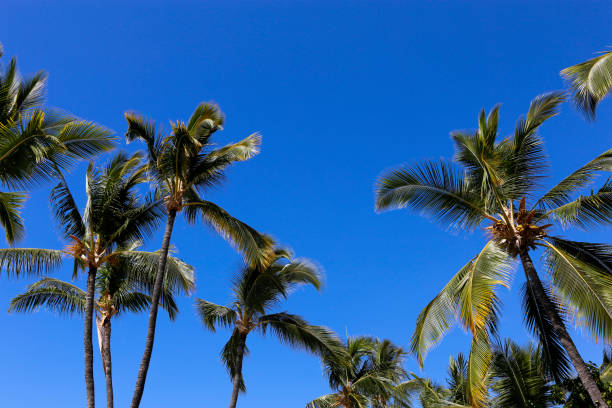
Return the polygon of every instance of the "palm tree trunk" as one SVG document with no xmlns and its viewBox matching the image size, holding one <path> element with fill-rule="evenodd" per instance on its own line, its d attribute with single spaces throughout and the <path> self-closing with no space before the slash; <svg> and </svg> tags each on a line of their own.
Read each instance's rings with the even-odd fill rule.
<svg viewBox="0 0 612 408">
<path fill-rule="evenodd" d="M 145 348 L 141 362 L 131 404 L 131 408 L 138 408 L 140 404 L 144 390 L 145 383 L 148 370 L 153 348 L 155 333 L 158 308 L 165 272 L 171 236 L 176 215 L 176 210 L 169 210 L 167 221 L 163 238 L 160 256 L 151 300 L 151 304 Z"/>
<path fill-rule="evenodd" d="M 244 354 L 245 350 L 246 340 L 246 334 L 240 334 L 240 341 L 238 345 L 236 367 L 236 371 L 234 376 L 232 380 L 233 385 L 229 408 L 236 408 L 237 404 L 238 397 L 240 392 L 240 387 L 242 380 L 242 367 Z"/>
<path fill-rule="evenodd" d="M 112 371 L 111 356 L 111 345 L 110 341 L 111 337 L 111 321 L 110 317 L 104 318 L 103 327 L 103 336 L 102 357 L 103 361 L 106 380 L 107 408 L 113 408 L 114 403 L 113 402 L 114 397 L 113 394 Z"/>
<path fill-rule="evenodd" d="M 85 378 L 87 401 L 87 408 L 95 408 L 95 403 L 94 379 L 93 368 L 93 351 L 92 334 L 93 308 L 95 288 L 95 281 L 97 270 L 97 268 L 91 266 L 89 267 L 86 290 L 84 325 L 84 349 L 85 371 Z"/>
<path fill-rule="evenodd" d="M 587 391 L 595 407 L 604 408 L 608 408 L 607 404 L 603 398 L 597 385 L 569 334 L 562 319 L 551 301 L 548 297 L 538 276 L 535 268 L 527 250 L 523 250 L 520 254 L 522 264 L 528 280 L 534 290 L 535 298 L 542 307 L 550 320 L 554 330 L 559 335 L 560 341 L 567 353 L 583 385 Z"/>
</svg>

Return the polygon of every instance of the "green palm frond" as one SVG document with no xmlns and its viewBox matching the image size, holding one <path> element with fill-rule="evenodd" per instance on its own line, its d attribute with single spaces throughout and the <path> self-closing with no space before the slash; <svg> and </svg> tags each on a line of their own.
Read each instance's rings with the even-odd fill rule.
<svg viewBox="0 0 612 408">
<path fill-rule="evenodd" d="M 90 121 L 71 118 L 70 122 L 61 127 L 57 137 L 62 147 L 48 153 L 48 158 L 57 163 L 66 163 L 66 160 L 83 159 L 90 159 L 113 148 L 117 140 L 112 131 Z"/>
<path fill-rule="evenodd" d="M 612 286 L 612 274 L 601 265 L 606 265 L 609 269 L 612 253 L 609 246 L 602 246 L 598 249 L 607 249 L 604 253 L 599 255 L 592 251 L 588 254 L 578 251 L 578 248 L 584 249 L 586 248 L 570 241 L 555 238 L 545 242 L 545 264 L 556 292 L 564 305 L 569 317 L 573 318 L 577 325 L 585 330 L 593 336 L 595 340 L 599 340 L 609 343 L 612 339 L 612 294 L 609 290 Z M 599 262 L 594 258 L 598 258 Z"/>
<path fill-rule="evenodd" d="M 340 407 L 340 403 L 338 401 L 336 394 L 328 394 L 317 398 L 313 400 L 306 404 L 306 408 L 336 408 Z"/>
<path fill-rule="evenodd" d="M 573 94 L 573 99 L 577 107 L 590 119 L 594 119 L 598 105 L 609 92 L 612 87 L 612 52 L 606 52 L 601 55 L 576 65 L 565 68 L 561 72 L 561 76 L 568 80 L 570 89 Z"/>
<path fill-rule="evenodd" d="M 160 255 L 159 251 L 153 252 L 138 250 L 117 250 L 115 256 L 130 265 L 130 275 L 148 291 L 152 291 Z M 194 268 L 177 257 L 173 256 L 169 256 L 166 263 L 166 271 L 164 277 L 164 283 L 163 287 L 173 291 L 182 291 L 187 294 L 191 294 L 195 287 L 195 277 Z"/>
<path fill-rule="evenodd" d="M 25 229 L 23 220 L 20 214 L 25 202 L 27 196 L 25 193 L 9 192 L 0 192 L 0 224 L 4 229 L 7 242 L 12 245 L 18 240 L 22 239 L 25 233 Z"/>
<path fill-rule="evenodd" d="M 598 191 L 587 196 L 580 196 L 575 200 L 555 208 L 547 212 L 544 216 L 548 216 L 557 221 L 562 227 L 575 226 L 585 229 L 592 227 L 608 225 L 612 223 L 612 177 L 606 181 L 606 182 Z"/>
<path fill-rule="evenodd" d="M 475 228 L 488 216 L 483 209 L 483 204 L 478 194 L 474 193 L 468 184 L 463 174 L 450 164 L 443 161 L 438 162 L 426 161 L 411 167 L 400 168 L 380 177 L 377 183 L 376 194 L 376 209 L 381 210 L 403 208 L 408 207 L 441 221 L 448 223 L 451 227 L 462 228 Z"/>
<path fill-rule="evenodd" d="M 150 305 L 151 296 L 143 293 L 137 292 L 117 291 L 119 292 L 113 294 L 112 298 L 113 304 L 119 313 L 127 312 L 138 313 L 147 311 Z M 177 312 L 176 305 L 172 308 L 164 308 L 168 310 L 172 320 Z"/>
<path fill-rule="evenodd" d="M 63 314 L 83 313 L 85 306 L 85 292 L 79 288 L 67 282 L 51 278 L 44 278 L 39 281 L 28 286 L 26 292 L 13 298 L 10 303 L 9 312 L 32 312 L 37 310 L 42 307 Z"/>
<path fill-rule="evenodd" d="M 524 315 L 524 319 L 527 326 L 536 336 L 540 342 L 543 375 L 546 375 L 558 382 L 568 377 L 571 371 L 570 362 L 566 353 L 561 343 L 558 333 L 554 330 L 553 325 L 548 315 L 544 310 L 543 306 L 539 303 L 535 294 L 534 282 L 531 282 L 528 278 L 522 289 L 523 300 L 522 304 Z M 563 314 L 560 306 L 550 291 L 546 287 L 544 289 L 550 304 L 557 309 L 556 312 L 561 319 Z"/>
<path fill-rule="evenodd" d="M 612 172 L 612 149 L 609 149 L 565 178 L 541 197 L 536 203 L 534 208 L 545 209 L 550 209 L 562 206 L 571 201 L 572 194 L 592 183 L 598 171 L 599 172 Z"/>
<path fill-rule="evenodd" d="M 492 368 L 492 388 L 495 393 L 495 406 L 501 408 L 526 407 L 539 407 L 543 408 L 551 406 L 550 393 L 550 388 L 546 379 L 542 372 L 541 353 L 540 349 L 535 347 L 531 344 L 525 347 L 520 347 L 510 340 L 506 340 L 504 344 L 496 346 Z"/>
<path fill-rule="evenodd" d="M 185 213 L 187 220 L 193 222 L 198 214 L 201 216 L 204 222 L 210 225 L 222 236 L 236 247 L 244 256 L 247 261 L 251 264 L 259 267 L 266 264 L 270 260 L 272 243 L 269 238 L 261 234 L 253 228 L 232 216 L 219 206 L 209 201 L 202 200 L 200 201 L 192 201 L 186 204 Z"/>
<path fill-rule="evenodd" d="M 56 220 L 64 232 L 65 239 L 72 235 L 78 237 L 85 237 L 85 227 L 82 216 L 74 198 L 62 174 L 58 168 L 57 175 L 60 181 L 51 191 L 50 196 L 50 202 L 51 206 L 54 211 Z"/>
<path fill-rule="evenodd" d="M 239 375 L 239 388 L 241 392 L 245 392 L 246 388 L 242 376 L 242 372 L 238 370 L 237 364 L 239 357 L 239 353 L 238 353 L 240 342 L 242 341 L 241 334 L 237 328 L 235 327 L 229 340 L 224 346 L 221 352 L 221 359 L 232 379 Z M 249 351 L 245 344 L 244 351 L 245 356 L 249 354 Z"/>
<path fill-rule="evenodd" d="M 325 327 L 311 325 L 304 320 L 299 316 L 283 312 L 281 313 L 269 314 L 259 317 L 260 329 L 264 335 L 268 330 L 274 333 L 277 338 L 292 347 L 302 349 L 318 355 L 335 355 L 335 350 L 341 347 L 340 341 L 332 331 Z"/>
<path fill-rule="evenodd" d="M 5 270 L 10 276 L 33 275 L 38 275 L 47 274 L 58 268 L 62 263 L 62 251 L 56 250 L 32 248 L 9 248 L 7 249 L 0 249 L 0 271 Z"/>
<path fill-rule="evenodd" d="M 279 272 L 280 277 L 287 284 L 291 286 L 298 284 L 309 284 L 318 290 L 321 290 L 322 284 L 322 274 L 319 268 L 311 261 L 307 259 L 296 259 L 281 267 L 282 268 Z"/>
<path fill-rule="evenodd" d="M 487 332 L 482 330 L 473 334 L 472 342 L 469 355 L 467 367 L 467 395 L 471 405 L 477 407 L 484 406 L 488 396 L 488 383 L 489 369 L 492 358 L 492 346 Z"/>
<path fill-rule="evenodd" d="M 229 328 L 236 322 L 236 312 L 231 308 L 206 301 L 202 299 L 196 299 L 196 311 L 205 327 L 215 333 L 217 326 Z"/>
</svg>

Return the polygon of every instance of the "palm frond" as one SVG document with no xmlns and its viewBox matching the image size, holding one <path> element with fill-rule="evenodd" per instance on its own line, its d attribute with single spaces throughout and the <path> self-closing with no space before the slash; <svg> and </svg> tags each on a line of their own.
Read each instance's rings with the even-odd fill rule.
<svg viewBox="0 0 612 408">
<path fill-rule="evenodd" d="M 239 346 L 243 340 L 241 338 L 242 334 L 235 327 L 229 340 L 224 346 L 221 352 L 221 359 L 232 379 L 236 377 L 236 375 L 240 375 L 239 388 L 241 392 L 245 392 L 246 388 L 242 377 L 242 373 L 238 370 Z M 248 355 L 249 351 L 245 344 L 244 349 L 244 356 Z"/>
<path fill-rule="evenodd" d="M 612 286 L 612 274 L 597 265 L 596 261 L 584 252 L 579 252 L 572 242 L 555 238 L 545 242 L 545 265 L 550 276 L 554 288 L 565 308 L 569 317 L 573 318 L 576 324 L 592 335 L 596 341 L 601 340 L 609 343 L 612 339 L 612 294 L 610 290 Z M 604 254 L 609 265 L 609 260 L 612 254 L 609 250 Z M 574 256 L 569 249 L 574 248 L 573 253 L 578 255 Z M 590 251 L 590 255 L 596 256 L 594 251 Z M 605 264 L 606 260 L 600 260 Z"/>
<path fill-rule="evenodd" d="M 85 292 L 79 288 L 67 282 L 51 278 L 44 278 L 39 281 L 28 286 L 26 292 L 13 298 L 10 303 L 9 312 L 31 312 L 43 307 L 49 310 L 64 314 L 83 313 L 85 306 Z"/>
<path fill-rule="evenodd" d="M 235 246 L 244 256 L 247 261 L 251 264 L 259 267 L 266 264 L 269 261 L 272 254 L 272 241 L 267 237 L 241 221 L 233 217 L 223 209 L 217 205 L 209 201 L 202 200 L 200 201 L 192 201 L 186 204 L 185 213 L 187 220 L 193 222 L 198 214 L 201 216 L 204 222 L 210 225 L 221 235 Z"/>
<path fill-rule="evenodd" d="M 567 355 L 560 341 L 559 335 L 554 329 L 549 317 L 535 296 L 534 287 L 534 283 L 528 279 L 523 287 L 522 294 L 523 300 L 522 304 L 526 326 L 535 334 L 538 339 L 541 346 L 542 360 L 542 367 L 543 373 L 559 382 L 568 377 L 571 371 L 570 363 Z M 557 304 L 556 300 L 547 288 L 544 288 L 549 301 L 557 310 L 556 311 L 559 316 L 563 315 L 561 307 Z"/>
<path fill-rule="evenodd" d="M 20 214 L 25 202 L 27 196 L 25 193 L 11 192 L 0 192 L 0 224 L 4 229 L 7 242 L 12 245 L 18 240 L 22 239 L 25 234 L 25 228 L 23 220 Z"/>
<path fill-rule="evenodd" d="M 220 326 L 228 328 L 234 324 L 236 320 L 236 312 L 231 308 L 206 301 L 202 299 L 196 299 L 195 303 L 196 311 L 205 327 L 213 332 L 216 331 L 217 326 Z"/>
<path fill-rule="evenodd" d="M 399 168 L 379 178 L 376 191 L 376 209 L 381 210 L 403 208 L 408 207 L 441 221 L 448 223 L 451 227 L 462 228 L 475 228 L 488 216 L 484 210 L 484 204 L 478 195 L 473 192 L 462 174 L 450 164 L 443 161 L 438 162 L 426 161 L 411 167 Z"/>
<path fill-rule="evenodd" d="M 557 221 L 564 227 L 573 226 L 577 226 L 584 229 L 600 226 L 604 226 L 612 223 L 612 177 L 606 181 L 606 182 L 598 191 L 587 196 L 580 196 L 575 200 L 555 208 L 545 213 L 542 217 L 550 217 Z"/>
<path fill-rule="evenodd" d="M 569 83 L 570 90 L 573 94 L 573 100 L 577 107 L 590 119 L 594 119 L 596 114 L 596 109 L 598 105 L 609 92 L 612 87 L 612 52 L 608 52 L 601 55 L 576 65 L 565 68 L 561 72 L 561 76 L 565 78 Z"/>
<path fill-rule="evenodd" d="M 260 317 L 259 321 L 261 330 L 264 334 L 269 330 L 275 334 L 282 342 L 287 344 L 292 347 L 302 349 L 318 355 L 335 355 L 335 351 L 342 346 L 337 336 L 332 331 L 325 327 L 311 325 L 304 320 L 299 316 L 283 312 L 282 313 L 268 314 Z"/>
<path fill-rule="evenodd" d="M 0 271 L 5 270 L 10 276 L 35 275 L 48 274 L 61 266 L 63 251 L 56 250 L 32 248 L 9 248 L 7 249 L 0 249 Z"/>
<path fill-rule="evenodd" d="M 61 227 L 64 233 L 64 237 L 67 238 L 73 235 L 81 238 L 85 236 L 85 226 L 83 222 L 83 218 L 78 208 L 75 200 L 62 174 L 58 168 L 57 175 L 60 181 L 51 191 L 50 196 L 50 202 L 55 214 L 55 218 Z"/>
<path fill-rule="evenodd" d="M 469 356 L 467 370 L 468 398 L 473 406 L 484 406 L 488 395 L 488 375 L 492 357 L 492 346 L 489 339 L 488 333 L 483 330 L 473 334 L 472 342 Z"/>
<path fill-rule="evenodd" d="M 336 394 L 328 394 L 317 398 L 313 400 L 306 404 L 306 408 L 336 408 L 340 407 L 340 403 L 338 402 L 338 398 Z"/>
<path fill-rule="evenodd" d="M 597 172 L 603 171 L 608 172 L 612 171 L 612 149 L 609 149 L 565 178 L 541 197 L 535 204 L 534 208 L 543 209 L 549 209 L 561 206 L 571 201 L 572 194 L 581 189 L 589 185 L 594 179 Z"/>
</svg>

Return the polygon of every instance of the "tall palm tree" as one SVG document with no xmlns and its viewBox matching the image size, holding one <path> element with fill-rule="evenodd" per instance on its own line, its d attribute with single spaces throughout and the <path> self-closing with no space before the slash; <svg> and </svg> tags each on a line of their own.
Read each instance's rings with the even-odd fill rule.
<svg viewBox="0 0 612 408">
<path fill-rule="evenodd" d="M 198 217 L 211 226 L 221 235 L 230 241 L 242 252 L 249 263 L 262 266 L 271 255 L 271 242 L 251 227 L 233 217 L 215 203 L 202 199 L 200 195 L 212 186 L 219 184 L 223 179 L 225 169 L 235 162 L 247 160 L 259 152 L 260 135 L 254 134 L 237 143 L 218 148 L 212 144 L 211 136 L 222 128 L 224 116 L 216 105 L 202 103 L 197 107 L 187 123 L 178 121 L 171 124 L 172 128 L 169 134 L 157 130 L 153 122 L 140 115 L 133 113 L 126 113 L 128 128 L 126 135 L 128 141 L 138 139 L 146 143 L 150 176 L 159 197 L 165 201 L 166 225 L 161 247 L 161 253 L 155 285 L 153 292 L 145 347 L 134 391 L 131 407 L 136 408 L 140 405 L 153 348 L 158 304 L 168 250 L 175 220 L 178 214 L 184 211 L 187 222 L 195 222 Z"/>
<path fill-rule="evenodd" d="M 388 340 L 376 340 L 369 337 L 348 337 L 343 352 L 332 354 L 323 359 L 326 374 L 329 380 L 330 387 L 334 392 L 320 397 L 308 403 L 306 408 L 376 408 L 387 407 L 399 408 L 410 407 L 409 394 L 412 390 L 405 381 L 407 373 L 402 366 L 406 353 Z"/>
<path fill-rule="evenodd" d="M 132 262 L 135 267 L 139 265 L 149 267 L 151 262 L 157 262 L 160 254 L 126 249 L 130 244 L 151 234 L 157 225 L 161 214 L 161 202 L 140 194 L 135 188 L 145 180 L 146 167 L 141 164 L 142 157 L 139 153 L 130 157 L 118 152 L 102 171 L 95 170 L 91 164 L 86 176 L 87 204 L 82 215 L 66 182 L 58 171 L 60 181 L 51 194 L 51 203 L 65 239 L 72 241 L 64 250 L 23 248 L 0 249 L 0 267 L 16 274 L 39 274 L 49 272 L 61 264 L 62 254 L 74 258 L 74 276 L 81 269 L 88 269 L 84 315 L 84 341 L 85 379 L 87 395 L 87 408 L 93 408 L 95 404 L 94 392 L 92 326 L 94 305 L 95 283 L 99 268 L 108 263 L 115 263 L 118 259 L 126 258 L 126 262 Z"/>
<path fill-rule="evenodd" d="M 270 313 L 272 309 L 288 296 L 291 291 L 299 285 L 309 284 L 320 290 L 321 283 L 319 272 L 311 263 L 305 260 L 292 260 L 287 250 L 277 249 L 273 261 L 263 269 L 251 266 L 244 267 L 234 281 L 233 290 L 234 301 L 228 306 L 223 306 L 200 299 L 196 299 L 196 308 L 205 327 L 214 332 L 220 326 L 232 329 L 232 334 L 222 351 L 221 356 L 231 378 L 232 384 L 232 392 L 229 407 L 236 408 L 239 393 L 246 390 L 242 374 L 243 358 L 248 352 L 246 344 L 248 335 L 254 331 L 264 335 L 269 331 L 289 346 L 306 350 L 319 355 L 327 355 L 335 352 L 340 346 L 340 342 L 332 332 L 324 327 L 311 325 L 299 316 L 285 312 Z"/>
<path fill-rule="evenodd" d="M 602 52 L 601 55 L 578 64 L 566 68 L 561 71 L 561 76 L 569 81 L 570 90 L 573 94 L 573 99 L 577 107 L 585 114 L 588 119 L 594 119 L 596 114 L 596 109 L 600 102 L 609 94 L 612 87 L 612 52 Z"/>
<path fill-rule="evenodd" d="M 608 245 L 571 241 L 550 234 L 553 227 L 592 227 L 612 223 L 612 181 L 608 180 L 599 190 L 575 198 L 575 192 L 591 183 L 598 172 L 612 170 L 612 150 L 607 151 L 568 176 L 538 199 L 533 196 L 538 191 L 547 161 L 542 148 L 543 143 L 537 131 L 541 124 L 558 113 L 558 107 L 564 99 L 561 93 L 550 93 L 538 97 L 532 101 L 526 116 L 518 121 L 513 135 L 498 142 L 498 106 L 486 116 L 484 110 L 480 113 L 478 130 L 474 132 L 455 132 L 451 134 L 455 144 L 455 164 L 447 161 L 424 161 L 415 165 L 396 169 L 379 178 L 375 203 L 379 210 L 409 207 L 436 218 L 439 222 L 458 229 L 473 230 L 485 224 L 490 239 L 479 254 L 465 265 L 419 315 L 410 346 L 422 366 L 425 353 L 439 341 L 457 317 L 460 324 L 472 334 L 472 345 L 468 362 L 469 392 L 472 405 L 480 407 L 486 396 L 485 377 L 491 361 L 491 334 L 495 332 L 500 306 L 497 290 L 509 285 L 513 265 L 517 257 L 522 263 L 526 281 L 523 293 L 523 303 L 526 322 L 539 338 L 544 351 L 544 361 L 556 379 L 568 373 L 568 357 L 593 399 L 606 408 L 599 391 L 566 328 L 566 320 L 571 319 L 596 339 L 609 343 L 612 336 L 612 247 Z M 541 281 L 529 253 L 537 247 L 544 250 L 544 268 L 550 281 L 548 287 Z"/>
<path fill-rule="evenodd" d="M 78 159 L 90 159 L 100 153 L 112 149 L 114 140 L 110 131 L 88 121 L 81 120 L 61 112 L 43 109 L 46 74 L 41 71 L 24 80 L 18 71 L 16 59 L 12 57 L 4 71 L 0 73 L 0 184 L 3 189 L 22 190 L 49 179 L 54 173 L 53 165 L 65 169 Z M 20 214 L 27 195 L 24 191 L 0 191 L 0 224 L 4 230 L 7 242 L 11 245 L 24 236 L 24 224 Z M 0 57 L 4 54 L 0 43 Z"/>
<path fill-rule="evenodd" d="M 495 394 L 493 406 L 500 408 L 526 407 L 535 408 L 545 408 L 553 406 L 553 402 L 551 394 L 551 380 L 542 363 L 542 348 L 531 344 L 521 347 L 508 338 L 503 344 L 496 345 L 491 368 L 491 387 Z"/>
<path fill-rule="evenodd" d="M 112 263 L 104 264 L 98 271 L 96 282 L 96 297 L 94 301 L 99 349 L 103 364 L 106 379 L 107 407 L 113 408 L 113 392 L 111 346 L 111 319 L 127 312 L 142 312 L 148 309 L 150 302 L 150 290 L 153 286 L 157 262 L 147 262 L 146 252 L 143 257 L 119 257 Z M 8 312 L 31 312 L 44 307 L 48 310 L 70 315 L 74 313 L 83 314 L 86 303 L 86 292 L 73 284 L 53 278 L 46 277 L 29 286 L 26 292 L 12 299 Z M 194 289 L 194 279 L 193 268 L 175 257 L 169 257 L 169 264 L 173 266 L 168 268 L 161 299 L 161 306 L 166 309 L 171 320 L 175 319 L 178 309 L 173 296 L 182 291 L 188 293 Z M 136 251 L 140 245 L 136 243 L 124 249 Z"/>
</svg>

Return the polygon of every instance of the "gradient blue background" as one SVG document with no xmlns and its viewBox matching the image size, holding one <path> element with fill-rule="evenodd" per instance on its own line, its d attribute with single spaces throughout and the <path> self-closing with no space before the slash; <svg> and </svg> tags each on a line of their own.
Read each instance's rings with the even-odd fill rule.
<svg viewBox="0 0 612 408">
<path fill-rule="evenodd" d="M 17 55 L 22 72 L 49 71 L 48 103 L 105 125 L 122 135 L 125 130 L 123 111 L 138 110 L 166 125 L 170 119 L 187 119 L 198 102 L 216 100 L 227 115 L 226 130 L 216 135 L 219 143 L 235 141 L 257 130 L 263 134 L 262 154 L 231 169 L 227 184 L 207 196 L 238 217 L 292 247 L 298 255 L 314 259 L 326 269 L 326 287 L 321 295 L 310 289 L 298 290 L 285 307 L 315 323 L 328 325 L 343 336 L 363 334 L 389 338 L 407 347 L 417 314 L 450 276 L 483 246 L 483 232 L 450 235 L 438 226 L 407 211 L 374 213 L 374 180 L 384 169 L 419 158 L 435 158 L 452 155 L 449 130 L 475 127 L 478 110 L 502 102 L 501 131 L 508 134 L 535 95 L 564 86 L 559 69 L 583 60 L 612 44 L 611 7 L 605 2 L 397 2 L 283 1 L 185 2 L 48 2 L 24 0 L 3 2 L 0 35 L 7 56 Z M 43 311 L 30 316 L 0 312 L 0 407 L 83 407 L 82 320 L 57 316 Z M 161 317 L 142 407 L 217 407 L 227 405 L 231 386 L 217 355 L 229 334 L 204 332 L 193 311 L 193 297 L 180 299 L 181 314 L 174 324 Z M 238 401 L 242 408 L 299 407 L 328 390 L 317 359 L 281 345 L 273 338 L 250 337 L 251 354 L 244 364 L 248 393 Z M 589 124 L 568 104 L 541 129 L 554 165 L 550 184 L 611 146 L 612 102 L 602 104 L 597 123 Z M 187 226 L 178 222 L 173 241 L 182 257 L 197 268 L 197 296 L 220 303 L 230 300 L 229 282 L 241 259 L 222 239 L 203 226 Z M 128 405 L 144 342 L 146 316 L 133 314 L 114 321 L 113 355 L 116 407 Z M 48 208 L 48 185 L 33 192 L 25 210 L 27 237 L 22 246 L 62 248 Z M 450 354 L 467 350 L 468 337 L 457 328 L 427 357 L 425 374 L 442 381 Z M 522 275 L 517 274 L 512 291 L 503 293 L 502 333 L 524 343 L 530 337 L 523 327 L 518 298 Z M 0 310 L 33 280 L 0 279 Z M 577 343 L 585 358 L 599 361 L 601 349 L 576 332 Z M 610 231 L 568 232 L 575 239 L 610 242 Z M 97 404 L 105 405 L 103 371 L 96 354 Z M 80 166 L 68 179 L 82 198 L 84 167 Z M 149 242 L 150 249 L 160 246 L 160 233 Z M 406 368 L 419 372 L 416 362 L 409 358 Z M 69 279 L 69 267 L 55 276 Z"/>
</svg>

